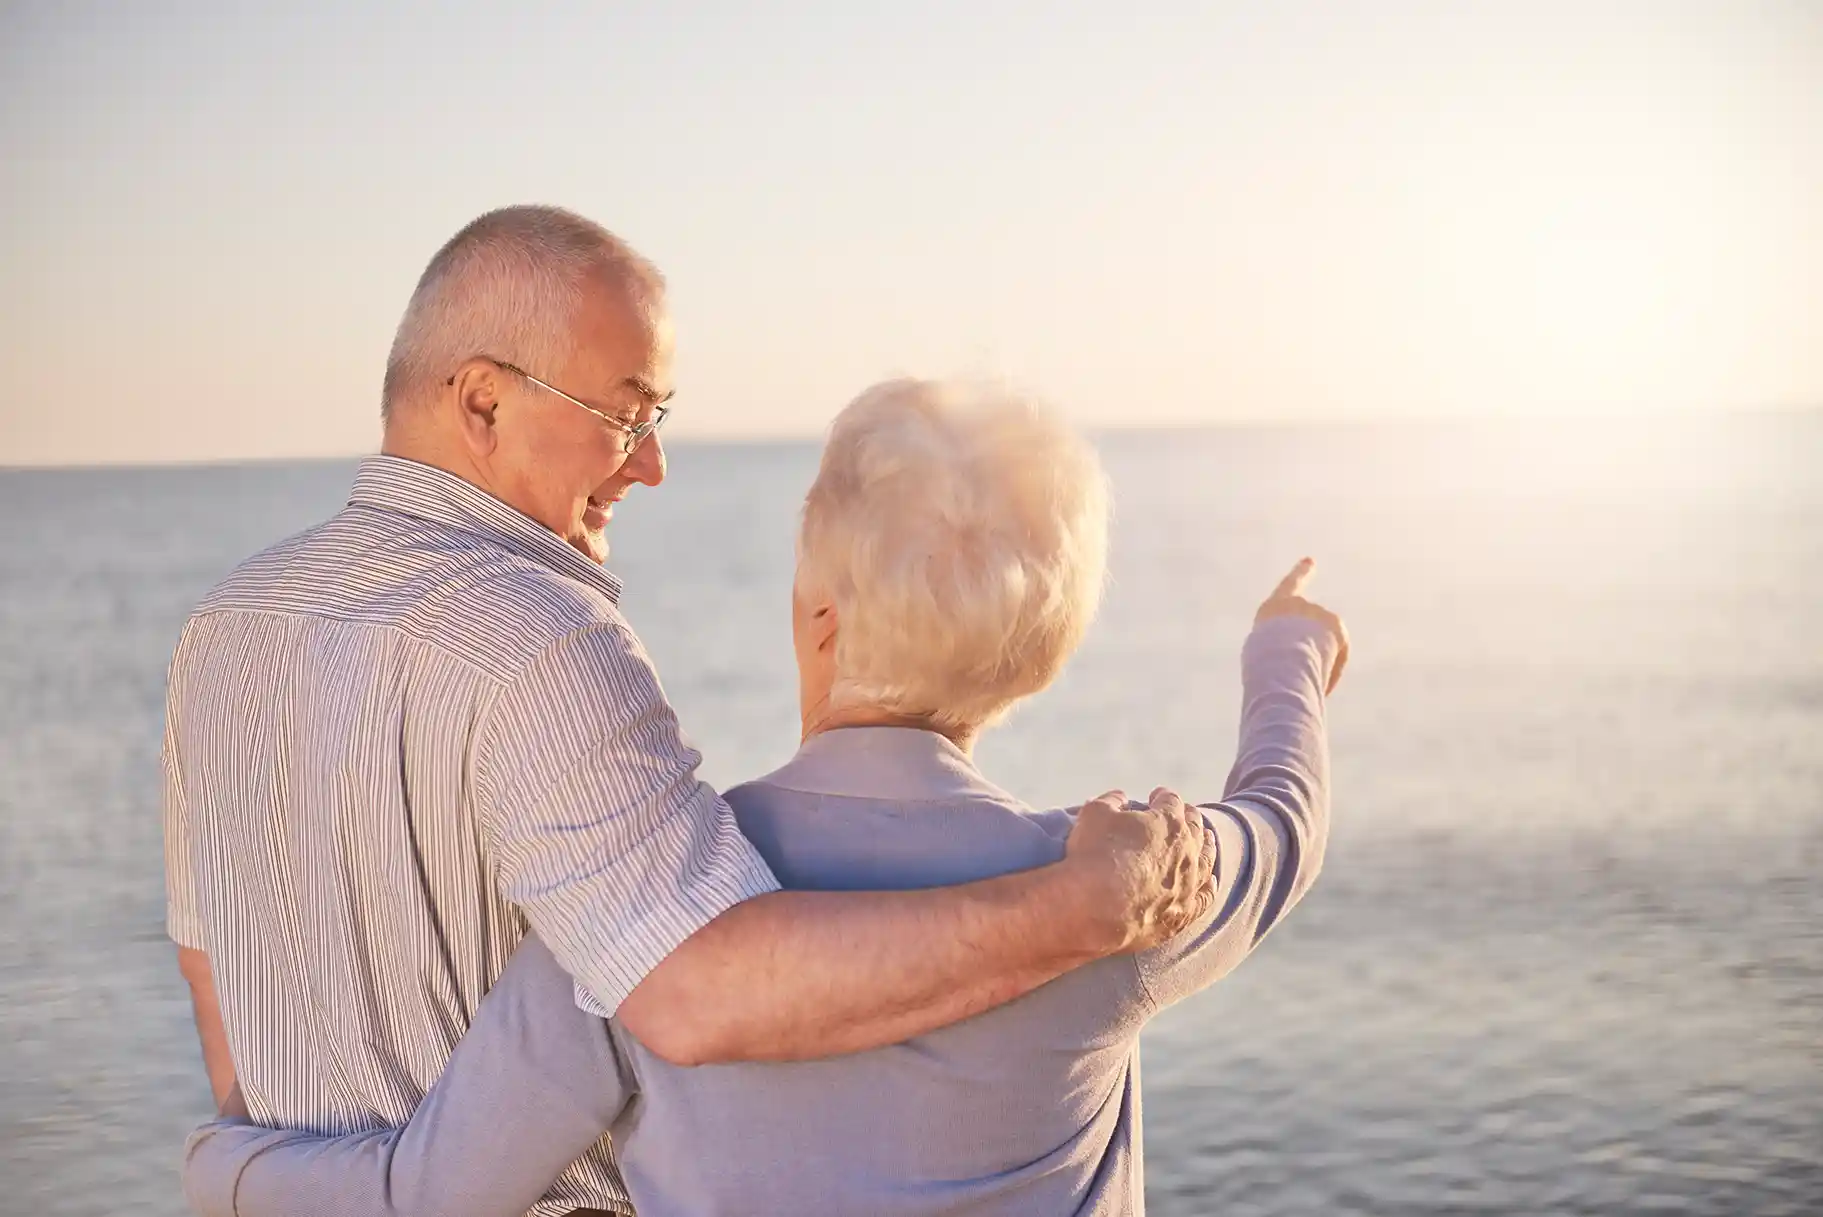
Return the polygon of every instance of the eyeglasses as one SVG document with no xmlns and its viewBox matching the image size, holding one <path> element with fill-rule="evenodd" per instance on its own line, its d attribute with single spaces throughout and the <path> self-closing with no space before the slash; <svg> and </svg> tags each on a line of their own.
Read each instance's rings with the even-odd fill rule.
<svg viewBox="0 0 1823 1217">
<path fill-rule="evenodd" d="M 503 370 L 518 375 L 533 384 L 568 401 L 602 420 L 623 433 L 623 453 L 630 456 L 646 438 L 656 432 L 666 420 L 671 409 L 662 403 L 655 405 L 653 417 L 637 424 L 629 424 L 543 381 L 511 363 L 483 356 L 482 357 Z M 454 384 L 453 375 L 447 383 Z"/>
</svg>

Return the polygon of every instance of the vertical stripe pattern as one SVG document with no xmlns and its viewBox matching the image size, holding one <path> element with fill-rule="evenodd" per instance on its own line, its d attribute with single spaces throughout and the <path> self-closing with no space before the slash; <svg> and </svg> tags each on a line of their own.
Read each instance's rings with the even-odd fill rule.
<svg viewBox="0 0 1823 1217">
<path fill-rule="evenodd" d="M 608 1015 L 651 967 L 714 915 L 777 884 L 720 799 L 694 775 L 701 756 L 683 738 L 647 656 L 618 610 L 619 583 L 540 525 L 450 474 L 393 457 L 364 462 L 347 508 L 328 522 L 250 559 L 204 600 L 186 626 L 171 667 L 164 756 L 168 929 L 174 940 L 208 953 L 248 1108 L 259 1122 L 328 1134 L 402 1124 L 434 1081 L 527 927 L 534 926 L 576 981 L 578 1005 Z M 605 1140 L 567 1172 L 532 1213 L 630 1208 Z"/>
</svg>

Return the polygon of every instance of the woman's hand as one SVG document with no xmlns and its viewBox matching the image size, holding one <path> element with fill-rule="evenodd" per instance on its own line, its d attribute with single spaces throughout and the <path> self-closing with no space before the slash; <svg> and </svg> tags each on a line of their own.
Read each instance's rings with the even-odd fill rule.
<svg viewBox="0 0 1823 1217">
<path fill-rule="evenodd" d="M 1349 637 L 1342 620 L 1333 612 L 1304 598 L 1302 593 L 1314 569 L 1314 560 L 1306 556 L 1297 563 L 1256 611 L 1255 625 L 1277 617 L 1295 616 L 1317 621 L 1329 627 L 1337 641 L 1338 649 L 1330 671 L 1325 693 L 1333 692 L 1349 659 Z"/>
</svg>

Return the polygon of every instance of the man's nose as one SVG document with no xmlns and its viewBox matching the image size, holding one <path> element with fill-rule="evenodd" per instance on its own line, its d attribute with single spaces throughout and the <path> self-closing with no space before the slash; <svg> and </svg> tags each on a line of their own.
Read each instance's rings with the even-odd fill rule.
<svg viewBox="0 0 1823 1217">
<path fill-rule="evenodd" d="M 664 481 L 667 471 L 667 462 L 659 434 L 655 431 L 644 439 L 628 458 L 625 468 L 626 473 L 633 481 L 655 487 Z"/>
</svg>

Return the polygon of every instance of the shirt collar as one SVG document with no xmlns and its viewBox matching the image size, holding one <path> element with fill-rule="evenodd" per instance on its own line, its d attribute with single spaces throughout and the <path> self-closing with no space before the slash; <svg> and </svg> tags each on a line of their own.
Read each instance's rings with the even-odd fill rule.
<svg viewBox="0 0 1823 1217">
<path fill-rule="evenodd" d="M 443 469 L 401 457 L 378 455 L 362 460 L 348 500 L 349 504 L 395 511 L 484 537 L 518 555 L 599 590 L 617 604 L 623 584 L 616 576 L 589 560 L 551 530 L 473 484 Z"/>
<path fill-rule="evenodd" d="M 901 801 L 949 801 L 961 798 L 986 798 L 1017 804 L 1018 800 L 986 779 L 960 747 L 936 731 L 902 727 L 853 727 L 827 730 L 805 741 L 791 761 L 760 780 L 767 784 L 813 794 Z"/>
</svg>

